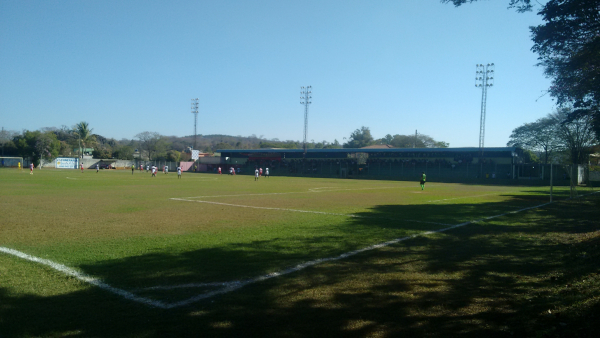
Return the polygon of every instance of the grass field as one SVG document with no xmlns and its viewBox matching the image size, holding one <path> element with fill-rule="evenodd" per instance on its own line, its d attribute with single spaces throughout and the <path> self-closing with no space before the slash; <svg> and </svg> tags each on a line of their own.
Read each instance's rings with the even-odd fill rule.
<svg viewBox="0 0 600 338">
<path fill-rule="evenodd" d="M 184 173 L 182 180 L 173 173 L 152 178 L 147 172 L 114 171 L 38 170 L 33 173 L 9 169 L 0 171 L 0 289 L 0 337 L 53 336 L 129 336 L 395 336 L 403 334 L 418 336 L 586 336 L 598 328 L 600 304 L 599 242 L 600 196 L 590 189 L 578 188 L 581 199 L 568 201 L 569 188 L 554 188 L 554 203 L 549 205 L 549 187 L 535 187 L 428 183 L 422 192 L 417 182 L 375 181 L 281 177 L 262 178 L 255 182 L 253 177 Z"/>
</svg>

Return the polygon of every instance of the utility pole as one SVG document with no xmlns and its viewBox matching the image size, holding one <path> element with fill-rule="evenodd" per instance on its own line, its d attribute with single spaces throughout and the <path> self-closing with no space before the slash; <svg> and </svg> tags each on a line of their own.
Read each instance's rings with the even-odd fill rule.
<svg viewBox="0 0 600 338">
<path fill-rule="evenodd" d="M 417 130 L 415 130 L 415 137 L 414 139 L 413 148 L 416 148 L 417 136 Z"/>
<path fill-rule="evenodd" d="M 480 132 L 479 141 L 480 155 L 483 155 L 484 148 L 485 128 L 486 111 L 487 91 L 488 87 L 493 87 L 495 66 L 494 63 L 485 65 L 481 64 L 476 64 L 476 73 L 475 86 L 482 88 L 481 114 L 480 119 Z"/>
<path fill-rule="evenodd" d="M 308 87 L 301 87 L 301 94 L 304 95 L 299 98 L 304 101 L 299 102 L 305 106 L 304 114 L 304 127 L 303 148 L 303 157 L 306 158 L 307 146 L 307 139 L 308 117 L 308 107 L 312 102 L 309 100 L 313 97 L 310 96 L 311 92 L 311 86 L 306 86 Z"/>
<path fill-rule="evenodd" d="M 200 99 L 196 98 L 195 99 L 191 99 L 191 111 L 194 115 L 194 143 L 193 147 L 194 151 L 196 149 L 197 141 L 197 126 L 198 106 L 199 105 L 198 100 Z"/>
</svg>

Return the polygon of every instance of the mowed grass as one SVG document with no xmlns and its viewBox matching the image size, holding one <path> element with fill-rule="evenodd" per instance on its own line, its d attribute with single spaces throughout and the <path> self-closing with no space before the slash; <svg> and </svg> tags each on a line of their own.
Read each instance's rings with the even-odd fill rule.
<svg viewBox="0 0 600 338">
<path fill-rule="evenodd" d="M 598 259 L 598 194 L 579 202 L 566 202 L 477 223 L 447 232 L 418 238 L 245 287 L 238 290 L 177 309 L 161 310 L 133 302 L 75 280 L 41 265 L 0 253 L 0 336 L 165 336 L 231 335 L 238 336 L 323 336 L 331 335 L 388 336 L 403 333 L 440 336 L 496 332 L 500 334 L 543 332 L 553 334 L 572 328 L 565 322 L 552 323 L 555 330 L 535 326 L 533 318 L 545 318 L 536 306 L 569 307 L 583 312 L 598 306 L 598 289 L 591 288 L 585 302 L 578 298 L 584 286 L 598 276 L 589 259 Z M 0 245 L 70 266 L 111 285 L 160 301 L 179 301 L 207 291 L 212 287 L 163 290 L 143 290 L 149 287 L 242 280 L 282 270 L 315 259 L 330 257 L 378 243 L 546 203 L 549 199 L 547 186 L 540 188 L 429 183 L 422 192 L 417 182 L 377 181 L 273 177 L 255 182 L 253 177 L 185 173 L 180 181 L 174 173 L 153 178 L 147 173 L 124 171 L 93 171 L 41 170 L 33 174 L 4 169 L 0 173 L 0 204 L 2 212 Z M 547 301 L 546 296 L 556 291 L 547 279 L 569 283 L 569 302 Z M 568 198 L 568 189 L 555 189 L 555 200 Z M 513 317 L 525 309 L 531 318 L 523 321 Z M 49 313 L 55 308 L 64 315 Z"/>
</svg>

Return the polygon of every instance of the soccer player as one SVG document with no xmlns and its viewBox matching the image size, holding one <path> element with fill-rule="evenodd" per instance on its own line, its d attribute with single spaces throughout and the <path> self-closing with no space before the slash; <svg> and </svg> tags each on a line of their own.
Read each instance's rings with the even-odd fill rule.
<svg viewBox="0 0 600 338">
<path fill-rule="evenodd" d="M 157 169 L 155 166 L 152 166 L 152 172 L 151 170 L 152 174 L 151 177 L 156 177 L 156 173 Z"/>
<path fill-rule="evenodd" d="M 181 167 L 178 166 L 177 168 L 177 172 L 178 178 L 179 179 L 181 178 L 182 172 Z"/>
<path fill-rule="evenodd" d="M 143 171 L 143 166 L 141 163 L 139 169 L 141 171 Z"/>
<path fill-rule="evenodd" d="M 34 164 L 32 163 L 30 163 L 30 174 L 33 175 Z"/>
<path fill-rule="evenodd" d="M 263 170 L 262 168 L 259 168 L 259 176 L 262 176 Z"/>
<path fill-rule="evenodd" d="M 269 169 L 267 166 L 265 169 L 265 177 L 269 178 L 267 177 L 269 177 Z"/>
<path fill-rule="evenodd" d="M 131 168 L 132 172 L 132 176 L 134 174 L 135 166 L 136 165 L 132 164 Z"/>
<path fill-rule="evenodd" d="M 81 163 L 80 167 L 82 174 L 84 172 L 84 168 L 83 163 Z"/>
<path fill-rule="evenodd" d="M 164 169 L 165 174 L 168 174 L 169 169 L 168 166 L 165 166 Z"/>
<path fill-rule="evenodd" d="M 163 166 L 163 174 L 166 174 L 166 166 Z"/>
<path fill-rule="evenodd" d="M 18 169 L 21 170 L 22 169 L 21 166 L 21 162 L 18 162 Z"/>
<path fill-rule="evenodd" d="M 222 172 L 221 167 L 218 167 L 218 174 L 221 175 L 222 175 Z"/>
<path fill-rule="evenodd" d="M 99 166 L 97 163 L 96 166 L 97 174 L 99 171 Z"/>
<path fill-rule="evenodd" d="M 150 167 L 148 164 L 146 167 L 146 172 L 149 172 L 150 168 Z"/>
<path fill-rule="evenodd" d="M 255 181 L 259 179 L 259 170 L 257 169 L 255 169 Z"/>
<path fill-rule="evenodd" d="M 426 175 L 423 171 L 422 173 L 420 183 L 420 185 L 422 189 L 423 190 L 424 190 L 424 186 L 426 182 Z"/>
</svg>

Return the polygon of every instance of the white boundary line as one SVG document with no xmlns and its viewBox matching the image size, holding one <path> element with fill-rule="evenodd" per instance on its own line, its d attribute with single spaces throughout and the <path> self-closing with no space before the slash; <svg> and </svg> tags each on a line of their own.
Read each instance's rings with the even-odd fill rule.
<svg viewBox="0 0 600 338">
<path fill-rule="evenodd" d="M 271 210 L 284 211 L 306 213 L 320 214 L 327 215 L 340 216 L 354 218 L 361 218 L 384 219 L 396 221 L 404 221 L 418 223 L 431 224 L 447 226 L 451 224 L 423 221 L 415 220 L 397 219 L 381 217 L 374 217 L 351 214 L 334 213 L 317 211 L 304 210 L 283 208 L 251 206 L 245 205 L 217 202 L 198 200 L 193 200 L 178 198 L 170 198 L 170 200 L 190 202 L 211 204 L 229 206 L 234 207 L 247 208 L 258 209 Z"/>
<path fill-rule="evenodd" d="M 483 194 L 485 195 L 467 196 L 454 198 L 444 199 L 439 200 L 427 201 L 426 203 L 440 202 L 452 200 L 468 198 L 473 198 L 486 196 L 495 195 L 497 196 L 497 194 Z"/>
<path fill-rule="evenodd" d="M 386 247 L 410 239 L 436 233 L 440 233 L 470 224 L 477 223 L 511 214 L 515 214 L 520 212 L 543 207 L 557 202 L 546 203 L 476 220 L 465 222 L 441 229 L 419 233 L 413 235 L 395 239 L 345 253 L 337 256 L 319 259 L 314 260 L 302 263 L 290 268 L 242 281 L 233 281 L 221 283 L 185 284 L 179 287 L 187 287 L 191 285 L 214 286 L 221 284 L 223 288 L 198 295 L 179 302 L 170 303 L 166 303 L 138 296 L 125 290 L 113 287 L 103 282 L 99 279 L 86 275 L 64 265 L 45 259 L 32 256 L 10 248 L 0 247 L 0 251 L 12 255 L 34 262 L 46 265 L 56 270 L 76 278 L 81 281 L 97 286 L 105 290 L 132 301 L 164 309 L 170 309 L 191 304 L 198 301 L 218 295 L 234 291 L 247 285 L 256 283 L 302 270 L 322 263 L 344 259 L 356 255 L 360 253 Z M 600 191 L 587 194 L 588 195 L 596 194 Z M 172 290 L 179 286 L 170 286 Z M 157 289 L 168 287 L 155 287 Z M 587 196 L 582 194 L 580 197 Z"/>
<path fill-rule="evenodd" d="M 342 189 L 336 188 L 329 190 L 316 190 L 319 189 L 325 189 L 323 188 L 312 188 L 307 191 L 286 192 L 272 193 L 260 193 L 242 194 L 220 195 L 210 195 L 200 196 L 186 197 L 182 197 L 182 199 L 189 199 L 208 198 L 231 197 L 259 196 L 276 195 L 294 194 L 315 193 L 329 192 L 344 191 L 371 190 L 384 189 L 396 189 L 401 187 L 378 187 L 376 188 L 368 188 L 346 189 Z"/>
<path fill-rule="evenodd" d="M 26 254 L 16 250 L 4 247 L 0 247 L 0 252 L 16 256 L 23 259 L 48 266 L 53 269 L 75 278 L 81 281 L 98 287 L 127 299 L 137 302 L 161 308 L 165 308 L 165 304 L 161 302 L 138 296 L 125 290 L 113 287 L 96 278 L 87 275 L 61 264 L 48 260 Z"/>
</svg>

